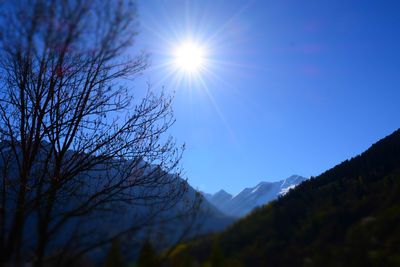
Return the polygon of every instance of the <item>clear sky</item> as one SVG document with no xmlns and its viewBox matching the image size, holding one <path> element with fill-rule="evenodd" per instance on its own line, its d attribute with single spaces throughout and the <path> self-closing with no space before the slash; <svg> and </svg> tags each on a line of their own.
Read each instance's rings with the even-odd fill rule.
<svg viewBox="0 0 400 267">
<path fill-rule="evenodd" d="M 237 193 L 245 187 L 253 186 L 262 181 L 274 181 L 296 174 L 306 176 L 317 175 L 346 159 L 358 154 L 366 149 L 373 143 L 400 127 L 400 1 L 306 0 L 251 0 L 201 0 L 197 1 L 173 0 L 138 0 L 140 34 L 138 38 L 138 46 L 151 53 L 152 67 L 144 73 L 144 79 L 157 87 L 165 86 L 167 91 L 176 91 L 174 108 L 177 121 L 170 133 L 179 141 L 187 146 L 182 163 L 190 183 L 198 189 L 212 193 L 222 188 L 232 193 Z M 206 47 L 207 61 L 196 79 L 174 74 L 166 63 L 172 55 L 174 46 L 189 38 Z"/>
</svg>

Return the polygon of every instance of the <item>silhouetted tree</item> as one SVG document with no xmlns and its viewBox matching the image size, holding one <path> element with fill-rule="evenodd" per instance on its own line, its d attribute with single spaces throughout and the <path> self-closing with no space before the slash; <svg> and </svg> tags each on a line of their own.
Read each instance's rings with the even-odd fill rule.
<svg viewBox="0 0 400 267">
<path fill-rule="evenodd" d="M 148 90 L 147 94 L 137 93 L 143 98 L 134 99 L 135 92 L 129 82 L 147 66 L 146 54 L 133 55 L 132 45 L 136 34 L 136 9 L 132 0 L 53 0 L 28 0 L 12 1 L 0 1 L 0 86 L 1 194 L 0 264 L 33 260 L 36 266 L 42 266 L 45 260 L 53 260 L 67 256 L 73 259 L 128 233 L 135 231 L 148 224 L 161 213 L 175 205 L 188 186 L 180 180 L 178 164 L 182 149 L 177 149 L 172 139 L 163 135 L 174 122 L 171 111 L 171 99 L 162 93 L 157 95 Z M 136 207 L 140 216 L 122 219 L 120 215 L 129 216 L 128 207 L 132 210 Z M 111 228 L 113 221 L 123 224 Z M 28 251 L 33 251 L 33 257 L 28 258 Z"/>
</svg>

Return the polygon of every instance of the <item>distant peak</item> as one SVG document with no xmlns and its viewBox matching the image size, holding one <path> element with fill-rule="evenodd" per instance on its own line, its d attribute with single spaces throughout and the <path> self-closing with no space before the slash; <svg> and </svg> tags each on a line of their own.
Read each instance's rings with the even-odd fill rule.
<svg viewBox="0 0 400 267">
<path fill-rule="evenodd" d="M 281 181 L 288 181 L 288 182 L 300 180 L 302 181 L 308 179 L 304 177 L 299 175 L 291 175 L 291 176 Z"/>
<path fill-rule="evenodd" d="M 262 186 L 266 184 L 270 184 L 271 182 L 262 181 L 260 182 L 255 186 L 257 187 Z"/>
<path fill-rule="evenodd" d="M 287 193 L 288 190 L 292 189 L 299 184 L 304 181 L 308 179 L 299 175 L 293 175 L 283 180 L 281 180 L 281 188 L 283 188 L 283 192 L 282 190 L 280 194 L 283 195 Z M 286 189 L 287 191 L 285 191 Z"/>
<path fill-rule="evenodd" d="M 222 189 L 219 190 L 219 191 L 214 194 L 214 195 L 221 194 L 225 194 L 223 195 L 227 194 L 225 195 L 231 195 L 229 193 Z"/>
<path fill-rule="evenodd" d="M 307 179 L 305 177 L 298 175 L 292 175 L 287 179 Z"/>
<path fill-rule="evenodd" d="M 262 181 L 258 183 L 255 187 L 250 188 L 246 188 L 243 190 L 253 190 L 256 188 L 260 188 L 258 187 L 262 186 L 275 183 L 280 183 L 284 184 L 287 183 L 291 183 L 299 181 L 301 182 L 306 180 L 308 179 L 304 177 L 296 174 L 294 174 L 284 179 L 272 181 Z"/>
<path fill-rule="evenodd" d="M 221 189 L 212 196 L 213 199 L 232 199 L 232 195 L 225 191 L 226 190 Z"/>
</svg>

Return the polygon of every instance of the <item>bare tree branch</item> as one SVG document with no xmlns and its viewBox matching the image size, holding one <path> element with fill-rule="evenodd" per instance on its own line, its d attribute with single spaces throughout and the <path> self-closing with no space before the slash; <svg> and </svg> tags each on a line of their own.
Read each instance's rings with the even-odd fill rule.
<svg viewBox="0 0 400 267">
<path fill-rule="evenodd" d="M 1 189 L 1 263 L 34 260 L 36 266 L 42 266 L 54 248 L 73 247 L 77 256 L 108 242 L 117 236 L 139 229 L 142 223 L 150 223 L 157 215 L 174 206 L 187 189 L 187 184 L 179 178 L 179 165 L 182 149 L 176 147 L 174 140 L 164 135 L 174 122 L 171 109 L 171 98 L 163 94 L 156 95 L 151 90 L 140 100 L 136 100 L 128 80 L 142 72 L 147 66 L 146 54 L 132 55 L 130 48 L 134 42 L 137 28 L 135 3 L 130 0 L 56 0 L 52 1 L 36 0 L 4 1 L 0 22 L 0 126 L 1 146 L 0 150 L 2 178 Z M 144 214 L 142 206 L 151 211 L 144 222 L 127 223 L 117 231 L 104 234 L 104 228 L 93 229 L 94 218 L 106 220 L 111 216 L 135 207 L 139 214 Z M 74 228 L 74 236 L 78 236 L 80 240 L 65 237 L 65 232 Z M 84 238 L 95 229 L 102 233 Z M 29 258 L 28 251 L 33 251 L 33 258 Z M 133 218 L 134 214 L 124 215 Z"/>
</svg>

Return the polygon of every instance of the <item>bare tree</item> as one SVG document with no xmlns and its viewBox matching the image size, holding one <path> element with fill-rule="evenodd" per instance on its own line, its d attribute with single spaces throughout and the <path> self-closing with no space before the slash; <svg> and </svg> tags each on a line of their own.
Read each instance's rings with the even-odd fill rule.
<svg viewBox="0 0 400 267">
<path fill-rule="evenodd" d="M 174 122 L 171 111 L 171 98 L 161 93 L 156 95 L 149 90 L 142 98 L 135 98 L 129 81 L 147 67 L 146 55 L 134 52 L 132 45 L 136 35 L 136 15 L 135 4 L 129 0 L 17 0 L 0 3 L 0 81 L 1 195 L 1 248 L 1 264 L 26 261 L 30 255 L 36 266 L 40 266 L 53 255 L 81 255 L 120 236 L 147 224 L 159 214 L 175 205 L 188 186 L 179 177 L 179 161 L 182 149 L 177 148 L 173 140 L 164 134 Z M 105 235 L 103 230 L 112 225 L 113 220 L 121 222 L 121 217 L 104 215 L 108 213 L 125 215 L 127 221 L 116 229 L 110 229 Z M 127 211 L 137 206 L 138 216 Z M 138 218 L 135 223 L 132 218 Z"/>
</svg>

